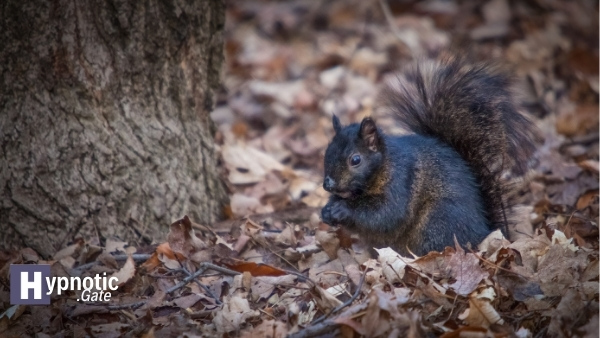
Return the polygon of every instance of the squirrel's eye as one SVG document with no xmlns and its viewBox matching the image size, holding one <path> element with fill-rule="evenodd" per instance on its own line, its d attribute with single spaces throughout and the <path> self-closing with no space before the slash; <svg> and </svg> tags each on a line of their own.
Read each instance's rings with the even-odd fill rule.
<svg viewBox="0 0 600 338">
<path fill-rule="evenodd" d="M 361 162 L 361 156 L 357 154 L 353 154 L 350 159 L 350 163 L 352 166 L 356 166 L 360 164 Z"/>
</svg>

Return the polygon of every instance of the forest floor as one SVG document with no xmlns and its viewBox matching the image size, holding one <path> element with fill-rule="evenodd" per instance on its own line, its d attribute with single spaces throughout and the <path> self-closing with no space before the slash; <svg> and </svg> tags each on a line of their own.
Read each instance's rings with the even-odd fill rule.
<svg viewBox="0 0 600 338">
<path fill-rule="evenodd" d="M 261 336 L 265 337 L 372 336 L 516 337 L 575 336 L 598 337 L 599 288 L 598 189 L 599 155 L 598 130 L 598 1 L 374 1 L 346 1 L 229 1 L 226 16 L 224 77 L 213 119 L 217 127 L 216 140 L 222 156 L 222 172 L 231 196 L 227 221 L 204 226 L 184 217 L 171 225 L 167 241 L 150 247 L 135 247 L 114 239 L 100 248 L 80 240 L 57 253 L 50 262 L 54 275 L 84 277 L 104 273 L 119 278 L 119 288 L 109 303 L 82 304 L 75 293 L 54 297 L 51 306 L 10 306 L 8 291 L 0 291 L 0 336 L 115 336 Z M 387 248 L 374 260 L 355 237 L 319 222 L 320 210 L 329 196 L 321 187 L 324 151 L 333 134 L 331 116 L 335 113 L 345 125 L 378 114 L 376 94 L 386 80 L 416 60 L 434 59 L 446 48 L 462 50 L 476 60 L 496 60 L 509 66 L 515 74 L 519 108 L 538 125 L 544 139 L 535 155 L 535 166 L 517 198 L 519 223 L 512 230 L 511 242 L 494 235 L 476 249 L 449 248 L 420 257 L 402 257 Z M 30 262 L 44 263 L 31 248 L 14 254 L 0 253 L 0 278 L 7 276 L 9 263 Z"/>
</svg>

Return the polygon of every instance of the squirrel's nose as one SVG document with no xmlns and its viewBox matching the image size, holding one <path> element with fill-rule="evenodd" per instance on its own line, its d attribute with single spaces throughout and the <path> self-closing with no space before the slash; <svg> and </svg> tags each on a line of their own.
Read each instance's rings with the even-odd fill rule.
<svg viewBox="0 0 600 338">
<path fill-rule="evenodd" d="M 335 186 L 335 182 L 330 176 L 326 176 L 323 183 L 323 187 L 326 191 L 331 192 Z"/>
</svg>

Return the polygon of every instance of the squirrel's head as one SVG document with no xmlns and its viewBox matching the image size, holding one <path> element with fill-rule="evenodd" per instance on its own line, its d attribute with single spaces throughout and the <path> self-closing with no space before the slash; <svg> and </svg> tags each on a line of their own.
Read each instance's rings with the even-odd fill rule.
<svg viewBox="0 0 600 338">
<path fill-rule="evenodd" d="M 327 191 L 343 198 L 355 198 L 366 192 L 382 167 L 384 158 L 384 142 L 383 135 L 372 119 L 368 117 L 363 119 L 360 125 L 356 123 L 343 127 L 338 118 L 334 115 L 332 120 L 334 129 L 336 134 L 326 150 L 324 168 L 324 179 L 323 188 Z"/>
</svg>

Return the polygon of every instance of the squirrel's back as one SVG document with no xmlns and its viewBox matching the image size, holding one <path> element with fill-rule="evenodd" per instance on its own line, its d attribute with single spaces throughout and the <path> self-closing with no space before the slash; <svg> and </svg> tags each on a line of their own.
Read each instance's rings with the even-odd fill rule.
<svg viewBox="0 0 600 338">
<path fill-rule="evenodd" d="M 433 63 L 421 64 L 410 70 L 384 90 L 380 96 L 383 107 L 391 112 L 396 121 L 413 133 L 436 138 L 454 149 L 470 167 L 479 185 L 486 214 L 493 228 L 502 228 L 507 222 L 505 211 L 510 207 L 506 199 L 510 189 L 503 181 L 502 174 L 508 171 L 517 176 L 526 173 L 531 156 L 535 149 L 535 128 L 532 122 L 519 113 L 516 109 L 511 91 L 511 78 L 497 67 L 489 64 L 469 62 L 462 58 L 452 57 Z"/>
<path fill-rule="evenodd" d="M 383 222 L 379 230 L 385 230 L 386 236 L 381 236 L 381 231 L 374 233 L 370 231 L 358 231 L 369 244 L 380 247 L 389 246 L 406 255 L 406 248 L 419 255 L 435 250 L 442 250 L 446 246 L 454 246 L 454 236 L 460 244 L 477 245 L 493 230 L 483 207 L 485 204 L 478 184 L 469 166 L 453 148 L 434 138 L 420 135 L 386 136 L 386 153 L 390 158 L 388 173 L 391 177 L 385 190 L 385 201 L 406 201 L 396 204 L 397 209 L 405 206 L 401 224 L 391 222 L 387 223 Z"/>
</svg>

